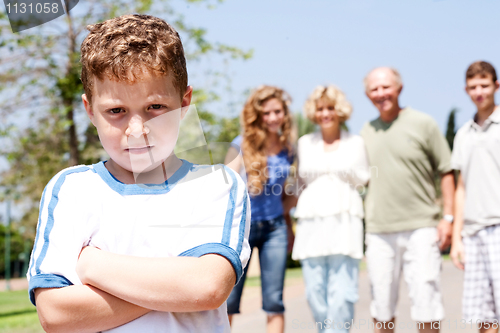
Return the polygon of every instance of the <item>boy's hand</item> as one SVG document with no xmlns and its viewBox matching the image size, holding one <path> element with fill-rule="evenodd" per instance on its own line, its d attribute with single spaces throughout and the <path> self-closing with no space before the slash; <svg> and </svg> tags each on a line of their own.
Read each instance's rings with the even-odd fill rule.
<svg viewBox="0 0 500 333">
<path fill-rule="evenodd" d="M 451 257 L 453 262 L 456 267 L 464 271 L 465 255 L 464 248 L 463 244 L 462 239 L 454 239 L 452 245 L 450 253 L 450 257 Z"/>
</svg>

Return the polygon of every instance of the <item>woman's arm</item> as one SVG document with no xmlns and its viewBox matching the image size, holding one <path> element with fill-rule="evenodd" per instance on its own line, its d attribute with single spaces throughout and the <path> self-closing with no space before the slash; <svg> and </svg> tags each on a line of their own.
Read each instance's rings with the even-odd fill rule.
<svg viewBox="0 0 500 333">
<path fill-rule="evenodd" d="M 186 312 L 211 310 L 220 307 L 227 299 L 236 281 L 236 274 L 230 262 L 224 257 L 214 254 L 208 254 L 199 258 L 189 257 L 147 258 L 121 255 L 99 250 L 93 247 L 86 247 L 82 252 L 77 267 L 77 272 L 82 282 L 91 285 L 119 298 L 148 309 L 169 312 Z"/>
<path fill-rule="evenodd" d="M 150 310 L 130 303 L 109 294 L 92 286 L 84 285 L 73 285 L 69 287 L 45 289 L 39 288 L 35 290 L 35 296 L 38 314 L 41 325 L 46 332 L 82 333 L 89 332 L 97 332 L 120 326 L 133 320 L 149 312 Z"/>
<path fill-rule="evenodd" d="M 224 164 L 226 165 L 236 172 L 236 173 L 240 173 L 241 168 L 243 165 L 243 160 L 242 156 L 238 150 L 234 147 L 230 147 L 227 154 L 225 158 Z"/>
<path fill-rule="evenodd" d="M 370 168 L 369 164 L 367 151 L 363 141 L 359 136 L 359 139 L 351 152 L 354 156 L 353 163 L 351 169 L 349 173 L 351 182 L 354 187 L 367 185 L 370 178 Z"/>
</svg>

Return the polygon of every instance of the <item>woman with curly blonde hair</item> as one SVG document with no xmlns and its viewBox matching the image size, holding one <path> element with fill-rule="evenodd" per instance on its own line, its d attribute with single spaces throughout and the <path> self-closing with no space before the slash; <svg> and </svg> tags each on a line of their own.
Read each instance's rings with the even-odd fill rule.
<svg viewBox="0 0 500 333">
<path fill-rule="evenodd" d="M 354 304 L 358 298 L 357 290 L 359 262 L 363 254 L 363 206 L 359 191 L 363 191 L 369 178 L 367 154 L 361 136 L 353 135 L 342 129 L 344 123 L 351 116 L 352 108 L 344 95 L 336 86 L 317 86 L 304 106 L 305 116 L 319 126 L 319 132 L 302 136 L 298 142 L 298 173 L 301 192 L 298 201 L 295 216 L 298 220 L 292 258 L 301 261 L 308 302 L 318 327 L 320 332 L 329 331 L 348 332 L 354 315 Z"/>
<path fill-rule="evenodd" d="M 268 315 L 268 332 L 277 332 L 282 333 L 284 329 L 284 309 L 282 297 L 287 255 L 288 238 L 291 237 L 291 229 L 283 216 L 288 213 L 289 208 L 284 208 L 283 199 L 285 182 L 290 172 L 290 167 L 293 161 L 292 138 L 292 119 L 288 106 L 291 100 L 287 93 L 279 88 L 271 86 L 260 86 L 249 97 L 242 111 L 241 118 L 243 133 L 234 140 L 227 156 L 228 166 L 241 174 L 242 170 L 246 170 L 247 185 L 250 194 L 251 206 L 251 227 L 249 241 L 251 248 L 257 247 L 259 251 L 263 305 L 263 309 Z M 231 321 L 232 315 L 239 312 L 239 305 L 248 265 L 243 276 L 233 290 L 227 302 L 228 312 Z M 285 202 L 289 202 L 287 198 L 294 199 L 285 195 Z M 230 158 L 238 155 L 244 158 Z M 241 146 L 241 156 L 237 153 Z"/>
</svg>

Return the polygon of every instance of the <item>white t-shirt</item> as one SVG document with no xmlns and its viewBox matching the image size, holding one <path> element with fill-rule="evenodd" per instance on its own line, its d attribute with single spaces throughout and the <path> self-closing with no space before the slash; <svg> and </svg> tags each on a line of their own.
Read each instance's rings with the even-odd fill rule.
<svg viewBox="0 0 500 333">
<path fill-rule="evenodd" d="M 369 179 L 369 164 L 363 139 L 359 136 L 342 131 L 338 148 L 334 151 L 325 152 L 321 133 L 313 133 L 301 137 L 298 142 L 299 176 L 304 188 L 298 199 L 297 208 L 294 214 L 298 219 L 292 257 L 295 261 L 313 257 L 340 254 L 346 255 L 359 259 L 363 254 L 363 204 L 359 192 L 362 192 Z"/>
<path fill-rule="evenodd" d="M 452 168 L 461 172 L 465 187 L 464 222 L 462 236 L 471 236 L 488 226 L 500 224 L 500 117 L 500 106 L 485 120 L 481 127 L 472 119 L 459 129 L 455 137 L 451 163 Z"/>
<path fill-rule="evenodd" d="M 182 165 L 166 183 L 158 185 L 130 185 L 119 182 L 108 172 L 103 162 L 90 166 L 77 166 L 61 171 L 47 185 L 42 196 L 36 239 L 28 272 L 30 298 L 34 304 L 34 288 L 55 288 L 82 284 L 75 271 L 79 253 L 82 247 L 89 244 L 113 253 L 143 257 L 201 256 L 210 253 L 222 255 L 230 261 L 239 280 L 250 256 L 248 240 L 250 225 L 250 204 L 246 188 L 240 176 L 224 166 L 198 166 L 184 160 Z M 225 304 L 215 310 L 196 312 L 161 312 L 153 311 L 131 322 L 111 330 L 108 332 L 197 332 L 201 329 L 212 332 L 230 332 Z"/>
</svg>

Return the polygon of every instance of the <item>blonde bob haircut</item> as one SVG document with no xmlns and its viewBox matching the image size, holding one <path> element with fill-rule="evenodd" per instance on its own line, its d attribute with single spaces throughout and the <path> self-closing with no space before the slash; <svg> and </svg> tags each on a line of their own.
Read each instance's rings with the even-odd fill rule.
<svg viewBox="0 0 500 333">
<path fill-rule="evenodd" d="M 316 119 L 315 115 L 317 107 L 317 102 L 322 99 L 324 99 L 333 105 L 336 111 L 339 118 L 340 123 L 343 123 L 349 119 L 351 115 L 352 111 L 352 107 L 346 98 L 345 94 L 338 88 L 332 85 L 326 86 L 317 86 L 312 93 L 311 93 L 304 106 L 304 113 L 307 118 L 316 124 Z"/>
</svg>

